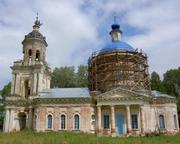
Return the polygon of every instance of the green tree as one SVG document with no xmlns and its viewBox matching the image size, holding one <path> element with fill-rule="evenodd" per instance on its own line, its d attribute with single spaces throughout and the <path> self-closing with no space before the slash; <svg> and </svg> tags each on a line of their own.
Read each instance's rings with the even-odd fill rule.
<svg viewBox="0 0 180 144">
<path fill-rule="evenodd" d="M 6 96 L 10 94 L 11 88 L 11 82 L 8 83 L 8 84 L 4 86 L 1 92 L 1 94 L 4 100 L 5 96 Z"/>
<path fill-rule="evenodd" d="M 4 105 L 2 104 L 0 104 L 0 129 L 2 129 L 4 117 Z"/>
<path fill-rule="evenodd" d="M 76 86 L 79 87 L 87 87 L 88 83 L 88 77 L 87 79 L 88 75 L 88 69 L 87 71 L 88 67 L 85 65 L 79 65 L 78 68 L 78 70 L 76 74 L 76 83 L 77 81 Z"/>
<path fill-rule="evenodd" d="M 58 68 L 57 67 L 53 70 L 51 82 L 51 88 L 57 87 L 61 88 L 76 87 L 87 87 L 88 83 L 88 72 L 87 68 L 88 69 L 86 65 L 79 65 L 78 68 L 77 72 L 75 72 L 75 68 L 72 66 L 67 67 L 66 65 L 66 67 L 62 67 Z"/>
<path fill-rule="evenodd" d="M 166 89 L 166 93 L 167 93 L 169 94 L 177 97 L 180 96 L 180 67 L 177 69 L 172 69 L 167 71 L 163 76 L 164 76 L 163 83 Z"/>
<path fill-rule="evenodd" d="M 163 84 L 161 80 L 160 81 L 160 77 L 158 73 L 154 72 L 152 72 L 150 81 L 151 83 L 151 89 L 154 90 L 161 91 L 162 92 L 166 91 L 163 89 L 165 89 Z"/>
<path fill-rule="evenodd" d="M 10 93 L 11 87 L 11 83 L 9 82 L 8 84 L 3 87 L 3 89 L 2 89 L 0 94 L 1 94 L 3 99 L 4 99 L 6 95 L 7 97 Z M 0 101 L 0 128 L 2 128 L 4 117 L 4 108 L 3 101 Z"/>
<path fill-rule="evenodd" d="M 55 68 L 52 74 L 51 86 L 52 88 L 55 87 L 67 88 L 70 87 L 75 87 L 75 82 L 74 78 L 75 72 L 73 71 L 75 71 L 73 66 L 69 66 L 71 67 L 65 67 Z"/>
</svg>

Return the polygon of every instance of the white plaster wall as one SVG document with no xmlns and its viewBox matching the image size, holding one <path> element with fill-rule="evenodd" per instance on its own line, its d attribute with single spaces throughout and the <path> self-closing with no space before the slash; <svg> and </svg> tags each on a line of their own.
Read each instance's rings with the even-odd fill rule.
<svg viewBox="0 0 180 144">
<path fill-rule="evenodd" d="M 159 127 L 159 115 L 164 115 L 165 125 L 165 130 L 168 132 L 175 132 L 179 129 L 175 129 L 174 121 L 173 119 L 173 115 L 177 115 L 177 111 L 176 104 L 161 104 L 157 105 L 147 105 L 143 107 L 145 119 L 145 131 L 146 133 L 158 131 Z"/>
</svg>

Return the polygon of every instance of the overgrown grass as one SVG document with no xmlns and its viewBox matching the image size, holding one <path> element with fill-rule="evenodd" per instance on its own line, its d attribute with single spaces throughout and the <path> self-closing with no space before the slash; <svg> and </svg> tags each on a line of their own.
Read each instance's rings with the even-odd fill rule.
<svg viewBox="0 0 180 144">
<path fill-rule="evenodd" d="M 59 132 L 54 132 L 38 133 L 30 131 L 25 131 L 21 132 L 9 133 L 4 133 L 0 132 L 0 144 L 180 144 L 180 134 L 179 134 L 172 136 L 163 136 L 141 137 L 134 137 L 122 138 L 118 137 L 114 138 L 110 137 L 97 137 L 96 135 L 92 134 L 79 133 Z"/>
</svg>

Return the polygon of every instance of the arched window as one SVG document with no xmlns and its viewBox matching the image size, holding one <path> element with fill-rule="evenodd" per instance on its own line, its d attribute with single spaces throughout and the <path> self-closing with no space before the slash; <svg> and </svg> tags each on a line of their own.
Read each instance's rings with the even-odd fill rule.
<svg viewBox="0 0 180 144">
<path fill-rule="evenodd" d="M 52 115 L 48 115 L 47 119 L 48 123 L 47 122 L 48 126 L 48 129 L 52 129 Z"/>
<path fill-rule="evenodd" d="M 164 129 L 165 127 L 165 125 L 164 116 L 162 115 L 159 116 L 159 121 L 160 129 Z"/>
<path fill-rule="evenodd" d="M 32 50 L 30 48 L 28 52 L 29 56 L 30 58 L 32 55 Z"/>
<path fill-rule="evenodd" d="M 66 119 L 65 115 L 61 115 L 61 129 L 65 129 L 66 127 Z"/>
<path fill-rule="evenodd" d="M 177 119 L 176 115 L 173 115 L 173 119 L 175 128 L 176 130 L 178 128 L 177 123 Z"/>
<path fill-rule="evenodd" d="M 32 51 L 33 50 L 29 49 L 28 53 L 29 57 L 28 55 L 28 61 L 30 65 L 32 61 Z"/>
<path fill-rule="evenodd" d="M 30 96 L 31 92 L 29 85 L 29 80 L 25 80 L 24 84 L 25 90 L 25 98 L 28 98 Z"/>
<path fill-rule="evenodd" d="M 36 52 L 36 60 L 40 60 L 40 51 L 38 49 Z"/>
<path fill-rule="evenodd" d="M 92 114 L 91 117 L 92 121 L 95 121 L 95 114 Z"/>
<path fill-rule="evenodd" d="M 74 117 L 74 128 L 77 130 L 79 130 L 79 115 L 76 114 Z"/>
</svg>

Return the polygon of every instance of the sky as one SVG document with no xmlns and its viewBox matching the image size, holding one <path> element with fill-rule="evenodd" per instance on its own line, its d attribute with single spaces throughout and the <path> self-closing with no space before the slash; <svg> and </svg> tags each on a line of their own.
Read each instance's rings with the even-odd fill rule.
<svg viewBox="0 0 180 144">
<path fill-rule="evenodd" d="M 32 31 L 32 27 L 36 17 L 36 13 L 38 12 L 40 21 L 44 24 L 40 27 L 40 31 L 46 38 L 48 45 L 46 53 L 46 59 L 51 68 L 63 66 L 77 66 L 81 64 L 87 64 L 88 57 L 95 51 L 98 51 L 111 41 L 109 34 L 111 27 L 110 27 L 113 23 L 113 17 L 116 16 L 116 21 L 120 26 L 123 33 L 123 41 L 125 41 L 135 48 L 142 49 L 148 56 L 149 69 L 150 73 L 154 71 L 158 72 L 162 78 L 163 75 L 167 70 L 179 67 L 180 65 L 180 0 L 0 0 L 0 90 L 6 84 L 11 81 L 11 71 L 10 66 L 12 66 L 14 61 L 22 59 L 22 46 L 21 42 L 23 41 L 25 35 Z"/>
</svg>

